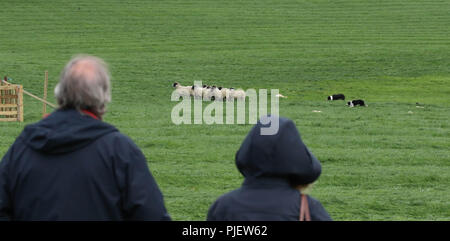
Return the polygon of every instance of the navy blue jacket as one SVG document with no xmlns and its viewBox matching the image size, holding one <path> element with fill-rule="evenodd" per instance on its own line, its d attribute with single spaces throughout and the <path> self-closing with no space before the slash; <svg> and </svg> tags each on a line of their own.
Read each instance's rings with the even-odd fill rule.
<svg viewBox="0 0 450 241">
<path fill-rule="evenodd" d="M 164 205 L 162 193 L 150 172 L 143 154 L 131 139 L 122 134 L 113 126 L 74 110 L 57 110 L 48 117 L 34 124 L 28 125 L 10 148 L 0 163 L 0 218 L 14 220 L 171 220 Z"/>
<path fill-rule="evenodd" d="M 222 196 L 210 207 L 207 218 L 208 221 L 299 221 L 301 199 L 299 191 L 293 187 L 314 182 L 321 175 L 321 166 L 319 162 L 303 143 L 295 125 L 292 121 L 284 118 L 279 118 L 279 132 L 274 135 L 260 135 L 261 127 L 268 127 L 258 122 L 249 133 L 236 154 L 236 165 L 245 178 L 241 187 Z M 319 201 L 308 196 L 308 201 L 312 221 L 331 221 L 330 217 Z"/>
</svg>

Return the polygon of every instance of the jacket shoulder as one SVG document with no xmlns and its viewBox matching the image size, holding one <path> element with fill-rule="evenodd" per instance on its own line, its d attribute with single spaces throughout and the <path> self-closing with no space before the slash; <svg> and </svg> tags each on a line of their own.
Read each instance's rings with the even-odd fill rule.
<svg viewBox="0 0 450 241">
<path fill-rule="evenodd" d="M 229 216 L 232 210 L 229 210 L 234 206 L 232 200 L 233 198 L 236 194 L 237 190 L 234 190 L 227 193 L 223 194 L 219 197 L 216 200 L 210 207 L 208 211 L 207 217 L 207 221 L 222 221 L 227 220 L 227 216 Z"/>
<path fill-rule="evenodd" d="M 136 144 L 134 142 L 131 138 L 124 134 L 118 131 L 116 131 L 107 134 L 100 138 L 99 141 L 103 141 L 110 142 L 115 145 L 128 145 L 137 148 Z"/>
<path fill-rule="evenodd" d="M 108 155 L 115 159 L 123 160 L 127 162 L 132 159 L 134 160 L 144 158 L 142 152 L 139 148 L 133 141 L 130 137 L 118 131 L 112 132 L 105 135 L 96 140 L 92 145 L 92 147 L 100 151 L 100 152 Z"/>
</svg>

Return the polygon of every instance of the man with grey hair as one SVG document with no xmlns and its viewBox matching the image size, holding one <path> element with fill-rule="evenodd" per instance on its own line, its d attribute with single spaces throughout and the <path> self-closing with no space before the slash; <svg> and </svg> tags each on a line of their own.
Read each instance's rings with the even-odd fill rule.
<svg viewBox="0 0 450 241">
<path fill-rule="evenodd" d="M 60 81 L 55 89 L 55 93 L 59 106 L 57 110 L 39 122 L 27 126 L 0 162 L 0 219 L 13 220 L 170 220 L 164 204 L 162 193 L 148 168 L 146 159 L 143 154 L 130 138 L 122 134 L 113 126 L 101 121 L 106 109 L 106 104 L 111 101 L 110 78 L 106 65 L 101 59 L 91 56 L 77 56 L 70 61 L 62 71 Z"/>
<path fill-rule="evenodd" d="M 88 110 L 100 117 L 106 112 L 106 104 L 111 101 L 110 80 L 109 74 L 106 65 L 103 60 L 92 56 L 77 56 L 70 61 L 65 67 L 62 73 L 60 82 L 55 89 L 55 93 L 59 106 L 64 109 L 68 109 L 73 108 L 79 110 Z"/>
</svg>

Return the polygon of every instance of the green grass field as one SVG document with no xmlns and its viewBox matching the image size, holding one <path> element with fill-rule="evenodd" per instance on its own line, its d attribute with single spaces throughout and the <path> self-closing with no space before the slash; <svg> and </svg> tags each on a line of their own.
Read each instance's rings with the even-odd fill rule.
<svg viewBox="0 0 450 241">
<path fill-rule="evenodd" d="M 151 170 L 164 193 L 167 208 L 174 220 L 204 220 L 209 207 L 218 196 L 240 186 L 242 179 L 234 164 L 234 155 L 252 125 L 174 125 L 169 117 L 175 102 L 170 102 L 171 85 L 175 80 L 187 86 L 197 80 L 221 86 L 262 89 L 278 89 L 288 99 L 280 99 L 280 115 L 294 119 L 304 141 L 322 162 L 323 173 L 310 194 L 319 199 L 335 220 L 450 220 L 450 28 L 449 1 L 384 0 L 376 1 L 344 0 L 298 0 L 208 1 L 204 0 L 182 1 L 118 1 L 83 0 L 77 1 L 35 0 L 2 0 L 0 4 L 0 78 L 6 75 L 32 93 L 43 96 L 44 71 L 49 70 L 50 90 L 56 85 L 60 71 L 72 56 L 79 53 L 92 54 L 103 58 L 109 63 L 113 80 L 113 100 L 104 119 L 133 139 L 146 155 Z M 25 125 L 40 120 L 41 104 L 25 96 L 25 123 L 0 123 L 0 156 L 4 155 Z M 343 101 L 327 102 L 326 96 L 343 92 L 348 99 L 361 98 L 367 102 L 368 108 L 347 108 Z M 425 108 L 416 108 L 416 102 L 420 103 Z M 52 92 L 49 99 L 55 103 Z"/>
</svg>

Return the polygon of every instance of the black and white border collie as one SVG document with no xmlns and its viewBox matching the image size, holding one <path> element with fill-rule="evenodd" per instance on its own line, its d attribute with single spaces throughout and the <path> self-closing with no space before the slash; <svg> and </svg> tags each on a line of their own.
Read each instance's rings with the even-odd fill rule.
<svg viewBox="0 0 450 241">
<path fill-rule="evenodd" d="M 366 106 L 363 100 L 357 99 L 359 100 L 354 100 L 347 102 L 347 105 L 350 107 L 359 106 L 357 105 L 362 106 Z"/>
<path fill-rule="evenodd" d="M 345 100 L 345 96 L 342 94 L 337 94 L 329 96 L 328 96 L 327 100 Z"/>
</svg>

